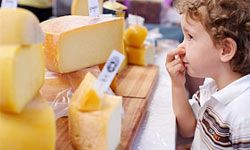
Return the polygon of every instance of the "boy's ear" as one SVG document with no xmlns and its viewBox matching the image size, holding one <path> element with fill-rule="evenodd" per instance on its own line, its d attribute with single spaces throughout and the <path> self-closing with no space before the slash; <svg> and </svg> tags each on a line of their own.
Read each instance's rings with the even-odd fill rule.
<svg viewBox="0 0 250 150">
<path fill-rule="evenodd" d="M 220 54 L 220 58 L 222 62 L 229 62 L 234 56 L 237 50 L 237 45 L 235 41 L 236 40 L 234 40 L 231 38 L 227 38 L 222 41 L 222 42 Z"/>
</svg>

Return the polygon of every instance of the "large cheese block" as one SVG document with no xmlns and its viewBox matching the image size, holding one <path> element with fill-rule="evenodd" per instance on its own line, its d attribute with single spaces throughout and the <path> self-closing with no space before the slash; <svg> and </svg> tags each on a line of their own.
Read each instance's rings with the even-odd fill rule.
<svg viewBox="0 0 250 150">
<path fill-rule="evenodd" d="M 32 99 L 38 92 L 44 81 L 44 73 L 45 69 L 44 62 L 44 55 L 41 43 L 36 45 L 29 46 L 11 45 L 0 45 L 0 73 L 1 71 L 0 80 L 0 110 L 9 112 L 20 113 L 27 103 L 32 100 Z"/>
<path fill-rule="evenodd" d="M 88 6 L 89 8 L 88 0 L 73 0 L 71 7 L 71 14 L 74 15 L 89 16 L 89 11 Z M 102 8 L 103 0 L 98 0 L 99 4 L 100 15 L 101 13 L 102 15 Z"/>
<path fill-rule="evenodd" d="M 120 142 L 121 134 L 121 124 L 122 102 L 122 98 L 118 96 L 113 96 L 105 95 L 103 102 L 103 106 L 100 110 L 87 112 L 82 112 L 78 110 L 76 104 L 73 99 L 69 107 L 69 134 L 72 145 L 76 150 L 115 150 Z"/>
<path fill-rule="evenodd" d="M 144 46 L 140 48 L 136 48 L 127 46 L 126 49 L 127 53 L 128 61 L 129 64 L 145 66 L 149 64 L 153 64 L 154 62 L 155 51 L 152 45 L 144 45 Z"/>
<path fill-rule="evenodd" d="M 56 72 L 63 73 L 75 71 L 83 68 L 88 67 L 106 62 L 106 61 L 111 53 L 111 51 L 115 49 L 122 52 L 123 46 L 123 41 L 122 41 L 124 25 L 124 18 L 94 18 L 86 16 L 64 16 L 58 18 L 52 19 L 41 23 L 42 29 L 46 35 L 44 44 L 46 60 L 46 65 L 49 70 Z"/>
<path fill-rule="evenodd" d="M 27 45 L 32 44 L 41 43 L 43 39 L 43 35 L 39 22 L 38 18 L 32 13 L 29 11 L 25 9 L 17 8 L 18 9 L 13 9 L 1 8 L 0 11 L 0 45 L 5 44 L 22 44 Z"/>
<path fill-rule="evenodd" d="M 76 105 L 80 112 L 81 111 L 93 111 L 98 110 L 101 108 L 102 104 L 102 99 L 100 95 L 99 94 L 101 91 L 98 93 L 97 89 L 95 87 L 95 83 L 97 80 L 91 73 L 87 73 L 84 79 L 81 83 L 79 87 L 75 92 L 72 97 L 77 104 L 78 105 Z"/>
<path fill-rule="evenodd" d="M 49 106 L 47 102 L 38 95 L 34 100 L 29 103 L 20 114 L 6 113 L 0 111 L 0 149 L 3 150 L 55 150 L 55 142 L 56 138 L 55 131 L 55 121 L 53 109 Z"/>
</svg>

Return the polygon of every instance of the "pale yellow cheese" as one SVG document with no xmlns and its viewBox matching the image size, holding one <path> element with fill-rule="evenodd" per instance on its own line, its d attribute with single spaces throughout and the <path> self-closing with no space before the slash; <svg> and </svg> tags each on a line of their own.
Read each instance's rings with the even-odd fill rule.
<svg viewBox="0 0 250 150">
<path fill-rule="evenodd" d="M 114 150 L 118 147 L 121 137 L 121 124 L 122 102 L 122 97 L 105 95 L 102 108 L 100 110 L 87 112 L 82 112 L 77 109 L 77 103 L 75 103 L 73 99 L 69 107 L 69 134 L 72 145 L 76 150 Z"/>
<path fill-rule="evenodd" d="M 81 93 L 88 91 L 90 85 L 94 85 L 97 79 L 89 72 L 85 77 L 83 81 L 78 89 L 72 97 L 71 102 L 69 105 L 69 114 L 68 112 L 69 120 L 69 134 L 72 145 L 76 150 L 115 150 L 120 142 L 121 134 L 121 124 L 122 102 L 122 97 L 118 96 L 104 95 L 100 102 L 100 98 L 96 98 L 96 96 L 92 97 L 90 93 L 85 93 L 89 95 L 88 100 L 88 106 L 91 106 L 97 108 L 96 102 L 98 102 L 98 107 L 100 108 L 93 111 L 83 111 L 79 110 L 81 100 L 79 96 L 86 95 Z M 94 91 L 94 95 L 96 95 L 98 91 Z"/>
<path fill-rule="evenodd" d="M 102 101 L 100 95 L 99 97 L 97 89 L 94 88 L 94 85 L 97 80 L 89 71 L 85 76 L 84 80 L 81 83 L 79 87 L 73 95 L 72 98 L 77 104 L 78 109 L 81 111 L 91 111 L 98 110 L 100 109 L 102 105 Z"/>
<path fill-rule="evenodd" d="M 41 23 L 42 29 L 46 35 L 44 44 L 46 60 L 46 65 L 48 69 L 57 72 L 63 73 L 75 71 L 84 68 L 99 64 L 106 62 L 113 49 L 115 49 L 122 52 L 123 46 L 123 42 L 122 38 L 123 36 L 124 22 L 124 18 L 94 18 L 86 16 L 65 16 L 53 19 Z"/>
<path fill-rule="evenodd" d="M 33 44 L 41 43 L 43 39 L 43 34 L 41 30 L 41 28 L 39 24 L 39 21 L 35 15 L 31 12 L 25 9 L 17 8 L 18 9 L 13 9 L 1 8 L 0 11 L 0 45 L 7 44 L 22 44 L 26 45 Z"/>
<path fill-rule="evenodd" d="M 149 64 L 153 64 L 154 63 L 154 59 L 155 53 L 152 45 L 144 45 L 144 46 L 140 48 L 128 47 L 130 46 L 126 47 L 127 54 L 128 60 L 128 62 L 129 64 L 145 66 Z"/>
<path fill-rule="evenodd" d="M 39 96 L 37 96 L 34 100 L 29 103 L 20 114 L 5 113 L 0 111 L 0 149 L 3 150 L 55 150 L 55 142 L 56 138 L 55 131 L 55 119 L 53 110 L 44 99 Z"/>
<path fill-rule="evenodd" d="M 71 14 L 74 15 L 89 16 L 88 1 L 89 0 L 73 0 L 71 7 Z M 100 15 L 101 13 L 102 15 L 102 8 L 103 0 L 98 0 L 99 4 Z"/>
<path fill-rule="evenodd" d="M 44 56 L 41 43 L 36 45 L 29 46 L 11 45 L 0 45 L 0 69 L 1 73 L 0 78 L 0 110 L 9 112 L 20 113 L 27 103 L 32 100 L 32 99 L 38 92 L 44 81 L 44 73 L 45 69 L 44 60 Z"/>
</svg>

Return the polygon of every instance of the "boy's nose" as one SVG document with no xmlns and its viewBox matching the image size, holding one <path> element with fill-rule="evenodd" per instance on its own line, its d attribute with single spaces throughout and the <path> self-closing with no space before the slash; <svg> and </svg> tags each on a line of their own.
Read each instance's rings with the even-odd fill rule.
<svg viewBox="0 0 250 150">
<path fill-rule="evenodd" d="M 177 49 L 182 49 L 180 50 L 184 51 L 183 57 L 184 56 L 185 56 L 186 51 L 184 43 L 183 42 L 181 43 L 177 46 Z"/>
<path fill-rule="evenodd" d="M 182 43 L 181 43 L 176 47 L 181 48 L 185 49 L 185 46 L 183 41 Z"/>
</svg>

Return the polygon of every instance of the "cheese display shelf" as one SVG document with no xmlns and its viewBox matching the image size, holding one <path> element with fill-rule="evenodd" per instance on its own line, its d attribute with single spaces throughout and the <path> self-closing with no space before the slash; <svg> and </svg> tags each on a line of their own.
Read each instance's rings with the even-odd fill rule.
<svg viewBox="0 0 250 150">
<path fill-rule="evenodd" d="M 145 67 L 137 66 L 130 65 L 124 70 L 120 73 L 117 79 L 117 86 L 115 91 L 114 91 L 116 95 L 123 96 L 123 103 L 124 113 L 122 123 L 121 140 L 118 149 L 120 150 L 131 149 L 135 138 L 140 126 L 143 121 L 147 111 L 148 106 L 150 102 L 151 95 L 154 91 L 157 79 L 158 79 L 158 67 L 154 65 L 149 65 Z M 79 84 L 81 79 L 84 78 L 85 74 L 89 71 L 95 75 L 99 74 L 96 68 L 91 68 L 84 71 L 74 73 L 73 75 L 67 75 L 60 76 L 60 80 L 54 78 L 50 78 L 46 79 L 45 83 L 41 91 L 42 95 L 48 99 L 52 100 L 57 97 L 55 95 L 60 91 L 66 90 L 67 88 L 72 87 L 72 91 L 74 91 L 75 87 Z M 69 136 L 68 131 L 68 117 L 62 117 L 57 119 L 56 124 L 57 133 L 56 148 L 58 150 L 73 150 L 71 145 Z M 70 81 L 70 77 L 76 79 L 73 83 Z"/>
</svg>

